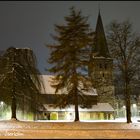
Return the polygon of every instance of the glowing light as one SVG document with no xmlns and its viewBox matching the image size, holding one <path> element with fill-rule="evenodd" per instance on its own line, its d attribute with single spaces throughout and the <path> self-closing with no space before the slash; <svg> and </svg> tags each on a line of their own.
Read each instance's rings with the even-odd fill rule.
<svg viewBox="0 0 140 140">
<path fill-rule="evenodd" d="M 124 110 L 126 107 L 127 106 L 123 106 Z"/>
<path fill-rule="evenodd" d="M 138 106 L 135 104 L 133 104 L 133 108 L 136 108 Z"/>
<path fill-rule="evenodd" d="M 3 106 L 4 104 L 4 102 L 2 101 L 0 101 L 0 105 Z"/>
</svg>

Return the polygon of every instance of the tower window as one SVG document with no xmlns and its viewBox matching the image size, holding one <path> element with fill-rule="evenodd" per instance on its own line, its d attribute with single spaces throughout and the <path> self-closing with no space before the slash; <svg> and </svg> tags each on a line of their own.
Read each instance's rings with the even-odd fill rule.
<svg viewBox="0 0 140 140">
<path fill-rule="evenodd" d="M 103 72 L 103 76 L 104 78 L 104 74 Z"/>
<path fill-rule="evenodd" d="M 102 68 L 102 64 L 100 62 L 99 67 Z"/>
</svg>

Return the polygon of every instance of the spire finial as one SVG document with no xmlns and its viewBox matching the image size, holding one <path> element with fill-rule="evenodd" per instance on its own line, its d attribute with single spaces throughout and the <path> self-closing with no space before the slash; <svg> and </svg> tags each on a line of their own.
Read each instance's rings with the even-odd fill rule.
<svg viewBox="0 0 140 140">
<path fill-rule="evenodd" d="M 100 1 L 98 1 L 98 6 L 99 14 L 100 16 Z"/>
</svg>

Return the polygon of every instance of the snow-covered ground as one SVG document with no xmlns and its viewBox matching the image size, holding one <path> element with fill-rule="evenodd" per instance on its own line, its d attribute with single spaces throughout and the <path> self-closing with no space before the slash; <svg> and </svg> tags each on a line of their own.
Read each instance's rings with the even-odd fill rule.
<svg viewBox="0 0 140 140">
<path fill-rule="evenodd" d="M 133 122 L 129 124 L 127 124 L 125 119 L 119 119 L 114 121 L 113 120 L 109 120 L 91 121 L 79 121 L 75 122 L 69 121 L 57 121 L 53 120 L 49 121 L 46 120 L 46 121 L 41 120 L 37 121 L 28 121 L 6 120 L 0 121 L 0 130 L 3 129 L 36 129 L 102 129 L 104 127 L 102 126 L 103 124 L 105 129 L 140 129 L 140 122 Z"/>
<path fill-rule="evenodd" d="M 39 121 L 35 122 L 31 121 L 20 121 L 12 120 L 9 120 L 5 121 L 0 121 L 0 139 L 3 138 L 10 138 L 8 139 L 15 138 L 29 138 L 34 139 L 38 138 L 45 139 L 52 139 L 56 138 L 63 139 L 74 139 L 72 138 L 85 139 L 108 138 L 116 138 L 118 139 L 123 138 L 127 139 L 128 138 L 134 139 L 136 138 L 140 138 L 140 123 L 132 123 L 128 124 L 125 122 L 117 122 L 120 120 L 118 120 L 115 122 L 66 122 L 55 122 L 57 121 L 51 122 L 46 122 L 48 121 L 43 122 Z M 119 119 L 122 121 L 123 121 L 123 119 Z"/>
<path fill-rule="evenodd" d="M 113 120 L 81 120 L 78 122 L 119 122 L 117 123 L 122 122 L 126 122 L 126 118 L 117 118 Z M 74 122 L 74 120 L 39 120 L 35 121 L 25 120 L 21 120 L 19 121 L 26 122 Z M 132 122 L 133 123 L 140 123 L 140 117 L 133 117 L 131 118 Z M 1 119 L 0 118 L 0 122 L 2 121 L 6 121 Z"/>
<path fill-rule="evenodd" d="M 126 122 L 126 118 L 117 118 L 114 120 L 80 120 L 80 122 Z M 74 120 L 38 120 L 35 122 L 74 122 Z M 133 123 L 140 123 L 140 117 L 133 117 L 131 118 L 132 122 Z M 138 120 L 139 120 L 139 121 L 138 122 Z"/>
</svg>

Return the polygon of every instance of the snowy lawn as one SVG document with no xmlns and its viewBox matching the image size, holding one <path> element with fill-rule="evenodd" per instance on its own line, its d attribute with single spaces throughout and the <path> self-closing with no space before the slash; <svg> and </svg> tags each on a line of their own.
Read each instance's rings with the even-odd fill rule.
<svg viewBox="0 0 140 140">
<path fill-rule="evenodd" d="M 10 120 L 0 121 L 0 130 L 3 129 L 60 129 L 58 130 L 63 129 L 140 129 L 140 122 L 136 122 L 137 118 L 134 123 L 127 124 L 126 121 L 126 119 L 117 119 L 115 120 L 109 120 L 91 121 L 84 121 L 72 122 L 65 121 L 65 122 L 60 120 L 58 121 L 53 120 L 49 121 L 45 120 L 35 121 L 37 122 L 31 121 L 22 121 Z"/>
<path fill-rule="evenodd" d="M 121 139 L 125 138 L 125 139 L 129 138 L 133 139 L 138 138 L 140 138 L 140 123 L 132 123 L 128 124 L 125 122 L 54 122 L 47 122 L 36 121 L 38 122 L 24 121 L 9 120 L 5 121 L 0 121 L 0 139 L 3 138 L 9 138 L 7 139 L 16 138 L 25 138 L 38 139 L 36 138 L 43 139 L 70 139 L 77 139 L 75 138 L 82 139 L 98 139 L 96 138 L 102 139 L 106 139 L 110 138 L 110 139 L 114 138 Z"/>
</svg>

